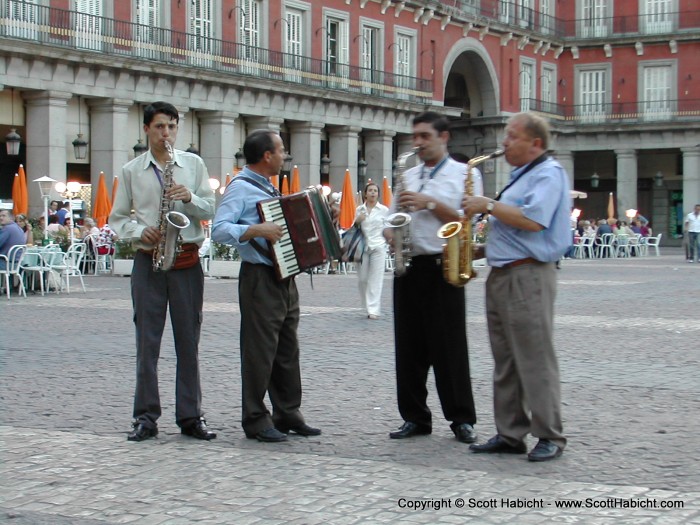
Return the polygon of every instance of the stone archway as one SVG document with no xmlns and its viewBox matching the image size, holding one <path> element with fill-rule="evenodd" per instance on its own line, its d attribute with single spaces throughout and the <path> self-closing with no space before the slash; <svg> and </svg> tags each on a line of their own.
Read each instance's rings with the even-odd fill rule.
<svg viewBox="0 0 700 525">
<path fill-rule="evenodd" d="M 486 49 L 478 40 L 471 38 L 464 38 L 456 42 L 445 58 L 443 70 L 444 100 L 445 105 L 462 109 L 463 118 L 471 118 L 498 115 L 500 107 L 499 103 L 500 97 L 496 70 Z"/>
</svg>

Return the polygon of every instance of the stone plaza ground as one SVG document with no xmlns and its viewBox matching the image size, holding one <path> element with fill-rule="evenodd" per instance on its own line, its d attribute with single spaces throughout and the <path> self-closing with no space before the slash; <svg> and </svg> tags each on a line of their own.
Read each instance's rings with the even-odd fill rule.
<svg viewBox="0 0 700 525">
<path fill-rule="evenodd" d="M 286 443 L 266 444 L 246 439 L 241 429 L 237 281 L 206 279 L 200 360 L 206 419 L 219 438 L 209 443 L 182 437 L 174 421 L 174 353 L 168 326 L 159 365 L 163 410 L 158 438 L 141 443 L 127 442 L 134 383 L 134 341 L 128 277 L 86 277 L 87 294 L 73 280 L 70 294 L 0 298 L 1 411 L 0 522 L 19 524 L 209 523 L 216 524 L 493 524 L 506 523 L 657 524 L 700 523 L 700 316 L 700 264 L 686 264 L 680 250 L 664 249 L 660 257 L 562 261 L 556 312 L 556 338 L 561 370 L 564 423 L 569 445 L 561 459 L 541 464 L 529 463 L 524 456 L 475 455 L 455 439 L 442 415 L 431 375 L 429 402 L 434 414 L 434 434 L 409 440 L 389 440 L 388 433 L 402 424 L 396 407 L 390 274 L 386 274 L 382 318 L 371 322 L 359 307 L 356 275 L 314 275 L 312 290 L 308 276 L 298 277 L 302 306 L 300 331 L 304 396 L 302 408 L 308 423 L 324 430 L 319 438 L 290 437 Z M 480 441 L 493 436 L 491 359 L 484 313 L 485 267 L 467 290 L 469 344 Z"/>
</svg>

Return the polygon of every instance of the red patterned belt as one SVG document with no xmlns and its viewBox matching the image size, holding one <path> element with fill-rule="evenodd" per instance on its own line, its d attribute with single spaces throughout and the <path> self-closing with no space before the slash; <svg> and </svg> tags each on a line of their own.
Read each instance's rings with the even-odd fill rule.
<svg viewBox="0 0 700 525">
<path fill-rule="evenodd" d="M 530 257 L 517 260 L 499 267 L 499 269 L 510 269 L 519 266 L 529 264 L 536 264 L 541 262 L 531 257 Z"/>
</svg>

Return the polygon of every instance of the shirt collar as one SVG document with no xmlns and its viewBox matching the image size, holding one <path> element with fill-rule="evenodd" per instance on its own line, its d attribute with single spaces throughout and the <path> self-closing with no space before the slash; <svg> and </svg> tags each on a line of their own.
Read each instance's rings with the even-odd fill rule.
<svg viewBox="0 0 700 525">
<path fill-rule="evenodd" d="M 274 188 L 272 184 L 269 179 L 257 173 L 252 170 L 246 165 L 243 169 L 242 173 L 251 178 L 262 184 L 266 187 Z"/>
<path fill-rule="evenodd" d="M 143 170 L 151 169 L 151 165 L 153 165 L 160 168 L 160 166 L 153 155 L 150 149 L 144 154 L 144 161 Z M 173 159 L 176 166 L 183 167 L 182 161 L 180 155 L 181 151 L 173 149 Z"/>
</svg>

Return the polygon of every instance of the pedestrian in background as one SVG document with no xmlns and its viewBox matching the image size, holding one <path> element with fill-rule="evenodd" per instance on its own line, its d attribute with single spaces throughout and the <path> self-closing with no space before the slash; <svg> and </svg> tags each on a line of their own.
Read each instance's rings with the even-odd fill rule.
<svg viewBox="0 0 700 525">
<path fill-rule="evenodd" d="M 142 441 L 158 435 L 157 422 L 161 414 L 157 368 L 166 315 L 169 309 L 177 358 L 176 373 L 176 422 L 182 434 L 204 440 L 212 440 L 217 436 L 207 428 L 201 408 L 202 397 L 199 370 L 199 344 L 202 318 L 204 277 L 196 250 L 205 238 L 201 222 L 211 219 L 214 213 L 215 199 L 205 164 L 198 155 L 177 150 L 170 156 L 165 144 L 174 146 L 178 131 L 179 113 L 171 103 L 155 102 L 144 109 L 143 128 L 148 139 L 149 150 L 126 164 L 123 169 L 109 223 L 118 237 L 132 242 L 137 249 L 131 279 L 131 287 L 136 338 L 136 387 L 133 412 L 133 430 L 126 438 L 131 441 Z M 190 220 L 189 225 L 181 231 L 182 249 L 172 269 L 165 271 L 154 271 L 153 251 L 161 241 L 159 226 L 165 170 L 171 160 L 173 164 L 173 185 L 164 195 L 174 204 L 174 210 L 185 214 Z"/>
<path fill-rule="evenodd" d="M 363 190 L 363 204 L 356 209 L 355 223 L 360 227 L 365 239 L 365 249 L 363 253 L 361 262 L 358 268 L 358 282 L 361 300 L 362 308 L 366 310 L 368 319 L 373 320 L 378 319 L 381 313 L 381 297 L 383 286 L 386 252 L 386 243 L 383 234 L 384 220 L 388 213 L 388 208 L 382 204 L 378 202 L 380 194 L 378 185 L 370 182 Z"/>
<path fill-rule="evenodd" d="M 568 177 L 561 164 L 547 154 L 550 137 L 549 126 L 543 118 L 531 113 L 521 113 L 509 118 L 503 143 L 506 161 L 514 167 L 509 184 L 499 193 L 498 201 L 483 197 L 464 197 L 462 205 L 467 216 L 487 212 L 491 214 L 486 256 L 491 269 L 486 284 L 486 304 L 489 335 L 495 365 L 493 377 L 494 397 L 494 412 L 497 434 L 485 443 L 470 445 L 471 451 L 481 453 L 526 453 L 525 437 L 529 433 L 540 439 L 527 458 L 532 461 L 546 461 L 560 456 L 566 444 L 561 417 L 559 369 L 553 342 L 554 303 L 556 292 L 556 262 L 570 246 L 570 203 Z"/>
<path fill-rule="evenodd" d="M 684 226 L 687 233 L 688 251 L 688 262 L 692 264 L 693 260 L 700 263 L 700 204 L 696 204 L 693 212 L 690 212 L 686 217 Z"/>
</svg>

